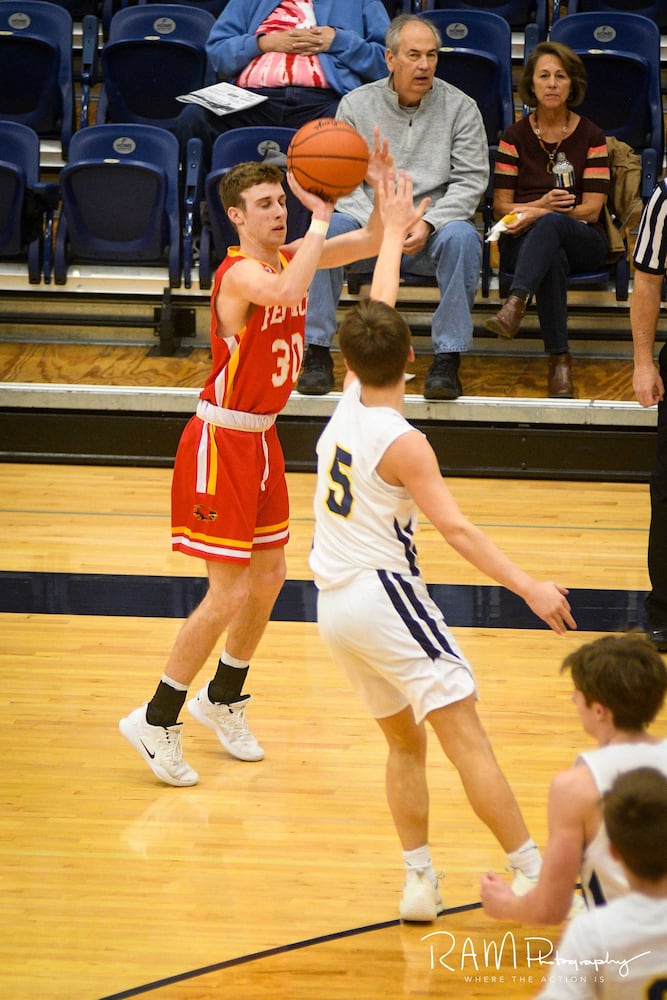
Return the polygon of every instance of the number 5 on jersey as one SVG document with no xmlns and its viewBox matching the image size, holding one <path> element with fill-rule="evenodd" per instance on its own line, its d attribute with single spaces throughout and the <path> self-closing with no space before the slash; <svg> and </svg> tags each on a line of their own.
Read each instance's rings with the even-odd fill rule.
<svg viewBox="0 0 667 1000">
<path fill-rule="evenodd" d="M 351 511 L 353 502 L 350 471 L 352 464 L 352 455 L 340 446 L 337 446 L 333 462 L 329 471 L 329 477 L 331 485 L 327 499 L 327 507 L 333 513 L 342 517 L 348 517 Z"/>
</svg>

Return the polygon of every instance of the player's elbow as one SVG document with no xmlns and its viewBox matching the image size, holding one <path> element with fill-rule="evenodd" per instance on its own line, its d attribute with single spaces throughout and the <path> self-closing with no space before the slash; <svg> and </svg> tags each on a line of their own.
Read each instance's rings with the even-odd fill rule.
<svg viewBox="0 0 667 1000">
<path fill-rule="evenodd" d="M 447 524 L 441 526 L 441 532 L 445 540 L 451 547 L 465 558 L 468 558 L 470 551 L 474 548 L 475 540 L 472 536 L 470 523 L 462 516 L 458 518 L 449 520 Z"/>
<path fill-rule="evenodd" d="M 290 308 L 298 307 L 301 304 L 307 289 L 300 285 L 293 285 L 286 283 L 280 291 L 275 304 Z"/>
</svg>

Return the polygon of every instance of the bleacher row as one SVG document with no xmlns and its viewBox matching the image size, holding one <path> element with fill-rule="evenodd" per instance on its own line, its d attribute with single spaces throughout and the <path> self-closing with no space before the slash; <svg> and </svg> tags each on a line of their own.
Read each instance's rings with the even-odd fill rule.
<svg viewBox="0 0 667 1000">
<path fill-rule="evenodd" d="M 164 268 L 171 288 L 190 288 L 196 276 L 202 289 L 210 287 L 211 274 L 233 236 L 216 196 L 216 180 L 235 162 L 286 151 L 290 130 L 233 130 L 218 138 L 207 177 L 201 174 L 201 147 L 193 140 L 183 162 L 170 127 L 184 107 L 175 97 L 215 82 L 204 51 L 207 36 L 226 0 L 174 4 L 128 3 L 124 0 L 45 2 L 41 0 L 0 0 L 0 260 L 24 267 L 30 283 L 66 285 L 73 264 L 131 265 Z M 485 122 L 491 158 L 499 135 L 517 114 L 513 89 L 513 35 L 521 31 L 524 53 L 546 34 L 580 52 L 590 78 L 585 103 L 578 109 L 610 134 L 629 143 L 643 157 L 642 197 L 647 197 L 663 170 L 664 136 L 661 79 L 660 31 L 667 28 L 667 2 L 645 6 L 643 14 L 621 12 L 607 4 L 602 12 L 587 10 L 593 2 L 572 0 L 565 14 L 557 3 L 548 11 L 545 1 L 489 4 L 485 8 L 426 0 L 385 2 L 390 14 L 409 9 L 436 21 L 444 39 L 437 73 L 476 98 Z M 59 142 L 62 162 L 51 180 L 42 166 L 44 142 Z M 298 235 L 306 221 L 298 203 L 292 205 L 290 237 Z M 491 222 L 491 189 L 481 210 L 481 226 Z M 483 294 L 488 294 L 491 272 L 487 252 L 482 275 Z M 202 201 L 205 206 L 199 247 L 194 246 Z M 603 283 L 616 280 L 616 267 L 596 277 Z"/>
</svg>

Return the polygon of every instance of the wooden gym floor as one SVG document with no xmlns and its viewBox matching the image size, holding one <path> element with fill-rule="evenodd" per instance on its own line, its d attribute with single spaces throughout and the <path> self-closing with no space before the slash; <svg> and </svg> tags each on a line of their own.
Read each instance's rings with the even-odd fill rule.
<svg viewBox="0 0 667 1000">
<path fill-rule="evenodd" d="M 522 927 L 490 921 L 478 908 L 479 874 L 504 865 L 502 850 L 473 816 L 451 767 L 431 740 L 429 767 L 432 803 L 431 839 L 436 865 L 444 870 L 443 892 L 447 911 L 433 926 L 401 925 L 396 918 L 402 877 L 400 852 L 384 799 L 382 737 L 329 661 L 318 637 L 307 557 L 312 533 L 312 476 L 291 474 L 292 539 L 288 548 L 288 583 L 251 668 L 247 689 L 255 696 L 248 717 L 267 754 L 261 764 L 235 762 L 184 712 L 184 753 L 202 777 L 197 787 L 176 789 L 161 785 L 117 731 L 118 719 L 151 695 L 180 622 L 202 593 L 202 566 L 169 550 L 169 469 L 33 465 L 0 464 L 0 607 L 2 691 L 2 894 L 0 928 L 0 994 L 14 1000 L 108 1000 L 141 995 L 163 1000 L 306 1000 L 364 1000 L 445 996 L 510 999 L 534 996 L 550 974 L 559 928 Z M 591 742 L 580 732 L 567 679 L 558 674 L 563 656 L 582 641 L 640 624 L 647 581 L 645 555 L 649 505 L 647 485 L 452 479 L 450 485 L 465 511 L 528 570 L 566 583 L 581 631 L 558 639 L 448 549 L 428 523 L 418 530 L 420 562 L 475 669 L 480 691 L 479 710 L 537 842 L 546 839 L 545 793 L 551 776 Z M 654 726 L 655 735 L 667 735 L 667 713 Z"/>
</svg>

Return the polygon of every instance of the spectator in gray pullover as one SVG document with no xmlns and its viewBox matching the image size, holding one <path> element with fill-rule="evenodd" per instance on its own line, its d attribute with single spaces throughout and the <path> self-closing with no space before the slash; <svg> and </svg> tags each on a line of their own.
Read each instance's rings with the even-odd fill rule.
<svg viewBox="0 0 667 1000">
<path fill-rule="evenodd" d="M 455 399 L 463 392 L 458 372 L 461 352 L 471 348 L 473 331 L 471 313 L 481 268 L 481 241 L 473 219 L 488 182 L 488 142 L 481 114 L 474 100 L 434 75 L 442 39 L 433 23 L 413 15 L 400 15 L 391 22 L 386 35 L 388 78 L 362 85 L 342 98 L 336 116 L 355 127 L 372 146 L 374 125 L 379 125 L 381 136 L 387 139 L 397 168 L 410 172 L 416 202 L 429 195 L 432 203 L 405 242 L 401 269 L 412 274 L 436 276 L 441 298 L 431 323 L 435 356 L 425 380 L 424 396 L 431 400 Z M 311 395 L 325 394 L 333 388 L 333 361 L 329 350 L 337 327 L 336 309 L 345 279 L 342 268 L 319 271 L 310 287 L 306 327 L 306 355 L 296 391 Z M 372 189 L 365 183 L 348 196 L 339 200 L 329 228 L 329 236 L 365 226 L 372 209 Z M 355 269 L 372 270 L 372 262 L 360 262 Z"/>
</svg>

